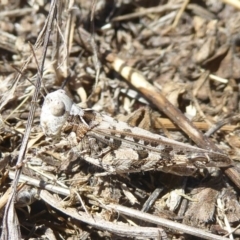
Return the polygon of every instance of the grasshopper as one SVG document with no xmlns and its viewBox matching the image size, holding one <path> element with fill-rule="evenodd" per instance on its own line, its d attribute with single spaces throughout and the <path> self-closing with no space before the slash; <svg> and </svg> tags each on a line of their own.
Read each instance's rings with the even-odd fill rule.
<svg viewBox="0 0 240 240">
<path fill-rule="evenodd" d="M 74 151 L 78 152 L 80 157 L 85 160 L 106 170 L 107 172 L 115 174 L 156 170 L 173 173 L 178 175 L 185 176 L 194 175 L 198 169 L 209 167 L 227 167 L 231 165 L 232 161 L 228 156 L 218 152 L 203 149 L 185 144 L 159 135 L 138 127 L 131 127 L 126 123 L 115 119 L 111 117 L 90 109 L 82 109 L 68 96 L 64 90 L 60 89 L 47 95 L 42 108 L 40 123 L 44 133 L 49 137 L 56 138 L 60 136 L 62 131 L 69 131 L 69 140 L 73 146 Z"/>
</svg>

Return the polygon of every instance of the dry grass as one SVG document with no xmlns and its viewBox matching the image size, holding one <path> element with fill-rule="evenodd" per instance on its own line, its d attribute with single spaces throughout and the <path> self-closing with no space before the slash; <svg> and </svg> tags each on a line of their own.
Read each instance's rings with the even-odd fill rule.
<svg viewBox="0 0 240 240">
<path fill-rule="evenodd" d="M 239 100 L 240 58 L 239 52 L 240 40 L 239 35 L 240 23 L 239 2 L 211 0 L 201 1 L 165 1 L 141 0 L 131 1 L 111 0 L 107 1 L 99 0 L 94 5 L 89 1 L 76 0 L 56 2 L 56 9 L 43 1 L 5 1 L 0 2 L 0 111 L 0 149 L 1 153 L 0 166 L 1 172 L 0 195 L 1 216 L 3 228 L 3 239 L 37 239 L 43 238 L 50 239 L 151 239 L 165 238 L 174 239 L 210 239 L 239 238 L 240 207 L 239 203 L 240 171 L 237 165 L 239 149 Z M 210 171 L 210 175 L 203 172 L 196 177 L 175 176 L 167 173 L 153 172 L 102 176 L 103 171 L 71 155 L 71 149 L 64 150 L 58 145 L 45 137 L 39 124 L 39 118 L 44 95 L 61 87 L 67 80 L 65 89 L 73 99 L 83 107 L 89 107 L 114 117 L 124 115 L 131 120 L 131 113 L 144 106 L 151 108 L 151 130 L 182 142 L 190 142 L 188 136 L 200 147 L 224 152 L 237 163 L 232 168 Z M 17 196 L 11 194 L 12 179 L 17 184 L 15 172 L 21 173 L 20 180 Z M 34 88 L 42 81 L 41 95 Z M 34 118 L 32 122 L 27 118 L 34 113 Z M 26 152 L 24 145 L 24 139 L 28 140 Z M 200 131 L 206 132 L 205 137 Z"/>
</svg>

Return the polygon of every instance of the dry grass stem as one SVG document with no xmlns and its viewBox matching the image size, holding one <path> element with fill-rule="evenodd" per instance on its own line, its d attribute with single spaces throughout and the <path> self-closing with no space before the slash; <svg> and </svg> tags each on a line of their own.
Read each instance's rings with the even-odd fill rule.
<svg viewBox="0 0 240 240">
<path fill-rule="evenodd" d="M 1 239 L 157 239 L 239 239 L 240 208 L 239 199 L 240 188 L 239 91 L 240 70 L 239 37 L 240 23 L 239 0 L 173 1 L 140 0 L 136 1 L 105 0 L 91 1 L 76 0 L 66 1 L 59 0 L 47 1 L 13 1 L 3 0 L 0 5 L 0 183 Z"/>
</svg>

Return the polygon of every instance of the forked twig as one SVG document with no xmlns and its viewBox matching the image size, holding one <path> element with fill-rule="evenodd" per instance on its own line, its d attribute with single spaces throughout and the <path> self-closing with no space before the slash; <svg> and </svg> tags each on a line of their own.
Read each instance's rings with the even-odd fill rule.
<svg viewBox="0 0 240 240">
<path fill-rule="evenodd" d="M 36 105 L 41 86 L 41 82 L 44 64 L 47 48 L 52 28 L 52 25 L 55 15 L 56 0 L 54 0 L 51 4 L 48 21 L 47 27 L 47 31 L 44 39 L 43 48 L 42 58 L 40 64 L 40 72 L 38 72 L 36 84 L 32 102 L 30 108 L 30 110 L 25 132 L 20 149 L 16 166 L 15 178 L 12 184 L 12 192 L 7 202 L 4 214 L 2 232 L 1 239 L 4 240 L 17 239 L 21 239 L 21 235 L 20 233 L 19 226 L 16 213 L 14 208 L 14 204 L 16 196 L 17 191 L 17 187 L 20 175 L 22 171 L 23 160 L 25 155 L 28 141 L 30 135 L 31 127 L 33 122 Z"/>
</svg>

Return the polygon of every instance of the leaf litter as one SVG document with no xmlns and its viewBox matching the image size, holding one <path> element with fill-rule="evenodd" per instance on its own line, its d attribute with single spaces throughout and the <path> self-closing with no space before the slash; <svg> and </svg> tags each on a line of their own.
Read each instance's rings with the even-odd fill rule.
<svg viewBox="0 0 240 240">
<path fill-rule="evenodd" d="M 204 239 L 237 239 L 240 233 L 238 228 L 240 219 L 239 192 L 240 183 L 238 162 L 239 80 L 239 21 L 240 17 L 238 1 L 224 1 L 210 0 L 198 2 L 188 1 L 108 1 L 100 0 L 95 2 L 78 0 L 66 2 L 58 0 L 51 3 L 39 1 L 20 2 L 2 1 L 0 16 L 0 49 L 1 53 L 0 76 L 0 107 L 1 111 L 0 126 L 1 210 L 2 228 L 1 239 L 72 239 L 132 239 L 193 239 L 197 237 Z M 118 119 L 124 119 L 132 126 L 138 126 L 181 142 L 195 144 L 202 148 L 220 149 L 235 161 L 235 165 L 228 169 L 209 169 L 200 172 L 194 177 L 176 176 L 172 174 L 152 171 L 119 175 L 105 175 L 103 170 L 85 162 L 73 152 L 64 132 L 56 142 L 45 137 L 39 123 L 42 104 L 47 93 L 61 88 L 65 81 L 67 94 L 83 108 L 90 108 Z M 36 109 L 25 151 L 21 149 L 31 103 Z M 36 99 L 32 96 L 40 80 L 42 81 L 41 93 Z M 196 136 L 194 132 L 195 128 L 207 135 Z M 169 101 L 173 106 L 173 110 L 166 108 Z M 19 170 L 19 181 L 16 181 L 16 174 Z M 186 121 L 184 115 L 191 120 L 192 124 Z M 51 28 L 49 39 L 45 37 Z M 174 109 L 181 109 L 175 115 Z M 17 164 L 20 154 L 23 158 Z M 10 194 L 15 189 L 16 195 Z"/>
</svg>

